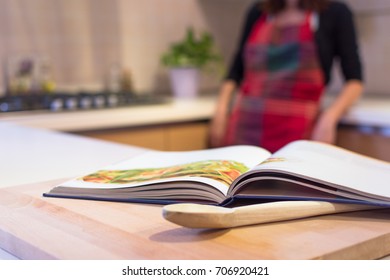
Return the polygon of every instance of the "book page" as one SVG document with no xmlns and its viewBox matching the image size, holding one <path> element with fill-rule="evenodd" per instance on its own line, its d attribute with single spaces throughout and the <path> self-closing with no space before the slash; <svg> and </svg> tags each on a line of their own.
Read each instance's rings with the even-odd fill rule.
<svg viewBox="0 0 390 280">
<path fill-rule="evenodd" d="M 343 186 L 344 190 L 361 194 L 389 200 L 390 198 L 390 163 L 371 158 L 334 146 L 312 141 L 294 141 L 275 153 L 267 160 L 253 169 L 258 170 L 266 170 L 281 171 L 291 174 L 297 174 L 303 177 L 308 177 L 320 182 L 330 183 L 333 185 Z"/>
<path fill-rule="evenodd" d="M 270 156 L 269 152 L 261 148 L 253 146 L 232 146 L 230 147 L 193 151 L 179 152 L 150 151 L 140 155 L 118 163 L 107 166 L 91 174 L 86 174 L 75 179 L 61 184 L 61 187 L 88 188 L 102 188 L 106 189 L 113 188 L 136 187 L 153 184 L 178 181 L 194 181 L 199 182 L 213 186 L 225 195 L 230 185 L 238 176 L 254 167 L 266 159 Z M 145 190 L 148 190 L 148 186 L 145 186 Z"/>
</svg>

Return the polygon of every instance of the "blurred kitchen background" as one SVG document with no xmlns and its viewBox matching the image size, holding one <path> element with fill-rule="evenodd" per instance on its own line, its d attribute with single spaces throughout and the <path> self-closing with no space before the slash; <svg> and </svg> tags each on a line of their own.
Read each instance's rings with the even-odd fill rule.
<svg viewBox="0 0 390 280">
<path fill-rule="evenodd" d="M 160 56 L 172 42 L 179 40 L 183 37 L 186 29 L 191 26 L 200 31 L 206 30 L 212 33 L 227 64 L 233 52 L 245 10 L 253 0 L 69 0 L 0 0 L 0 56 L 4 65 L 6 60 L 19 56 L 29 56 L 47 59 L 50 64 L 53 77 L 59 89 L 100 89 L 111 68 L 116 64 L 131 71 L 135 90 L 141 92 L 167 91 L 169 86 L 166 71 L 159 63 Z M 387 72 L 390 65 L 390 37 L 387 32 L 390 21 L 390 0 L 347 0 L 350 6 L 355 12 L 361 46 L 361 52 L 365 67 L 367 93 L 389 94 Z M 201 87 L 207 89 L 217 87 L 219 80 L 204 74 Z M 0 81 L 4 93 L 5 83 L 3 74 Z M 339 84 L 335 78 L 333 89 Z"/>
<path fill-rule="evenodd" d="M 103 86 L 104 80 L 113 65 L 118 64 L 122 67 L 130 70 L 135 90 L 139 92 L 154 92 L 167 91 L 169 87 L 166 71 L 160 64 L 160 56 L 172 42 L 180 40 L 189 26 L 200 31 L 211 31 L 224 58 L 228 59 L 232 53 L 244 11 L 251 1 L 223 0 L 146 0 L 142 1 L 130 0 L 0 0 L 2 8 L 0 12 L 0 34 L 1 38 L 0 55 L 4 59 L 20 55 L 28 56 L 45 57 L 50 60 L 52 71 L 59 89 L 98 89 Z M 209 79 L 204 76 L 202 88 L 217 87 L 218 79 Z M 5 88 L 5 81 L 2 79 L 2 87 Z"/>
<path fill-rule="evenodd" d="M 207 31 L 211 33 L 222 56 L 225 67 L 228 66 L 235 48 L 245 11 L 254 0 L 49 0 L 0 0 L 0 56 L 2 64 L 0 79 L 1 96 L 5 97 L 10 86 L 9 79 L 15 65 L 27 57 L 30 61 L 39 61 L 40 68 L 39 77 L 48 81 L 44 89 L 49 92 L 74 93 L 93 93 L 100 92 L 110 86 L 110 78 L 118 71 L 127 75 L 131 92 L 137 95 L 147 95 L 152 104 L 154 98 L 171 94 L 167 68 L 162 66 L 160 62 L 161 55 L 171 43 L 182 39 L 188 27 L 192 27 L 197 31 Z M 388 28 L 390 24 L 390 0 L 347 0 L 355 15 L 364 67 L 366 89 L 364 97 L 369 99 L 347 117 L 344 126 L 346 134 L 341 133 L 340 145 L 383 159 L 390 160 L 389 149 L 377 151 L 378 147 L 389 144 L 390 117 L 389 108 L 390 90 L 388 85 L 390 64 L 390 38 Z M 129 141 L 138 137 L 126 133 L 142 130 L 161 128 L 159 123 L 120 124 L 97 127 L 98 117 L 93 120 L 94 126 L 81 128 L 57 127 L 51 124 L 46 127 L 115 141 L 161 149 L 167 149 L 166 139 L 162 145 L 147 144 L 146 139 L 161 137 L 152 133 L 140 137 L 140 141 Z M 202 108 L 193 110 L 205 110 L 203 115 L 193 119 L 188 117 L 167 121 L 167 125 L 181 124 L 185 121 L 199 125 L 188 129 L 201 136 L 202 145 L 169 148 L 176 149 L 207 148 L 207 122 L 212 113 L 213 103 L 202 104 Z M 40 127 L 50 118 L 54 122 L 53 115 L 40 115 L 24 112 L 22 116 L 7 112 L 11 107 L 0 103 L 0 119 Z M 215 95 L 221 78 L 220 73 L 202 73 L 200 83 L 200 94 Z M 336 73 L 329 89 L 330 94 L 337 92 L 341 84 L 338 73 Z M 186 138 L 180 133 L 170 137 L 184 143 Z M 62 104 L 57 105 L 51 108 L 58 109 Z M 112 136 L 121 134 L 122 139 Z M 57 124 L 63 120 L 58 118 Z"/>
</svg>

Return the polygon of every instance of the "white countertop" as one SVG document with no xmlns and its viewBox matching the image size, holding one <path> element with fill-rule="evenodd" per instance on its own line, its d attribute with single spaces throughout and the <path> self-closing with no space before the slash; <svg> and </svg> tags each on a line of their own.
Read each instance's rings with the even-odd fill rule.
<svg viewBox="0 0 390 280">
<path fill-rule="evenodd" d="M 0 115 L 0 121 L 8 122 L 36 128 L 45 128 L 54 130 L 71 132 L 112 128 L 141 126 L 180 122 L 204 120 L 210 119 L 214 111 L 215 101 L 215 97 L 203 97 L 192 100 L 175 100 L 160 104 L 123 107 L 108 109 L 102 109 L 81 111 L 51 112 L 46 111 L 28 112 L 20 112 L 4 113 Z"/>
<path fill-rule="evenodd" d="M 379 127 L 388 128 L 390 127 L 390 95 L 389 98 L 382 98 L 384 99 L 376 98 L 371 99 L 367 98 L 363 99 L 350 109 L 348 113 L 342 118 L 342 123 L 354 125 L 371 126 Z"/>
<path fill-rule="evenodd" d="M 0 171 L 1 176 L 0 187 L 6 187 L 10 186 L 76 176 L 122 159 L 128 158 L 138 152 L 146 151 L 146 149 L 78 136 L 54 131 L 24 127 L 0 122 L 0 144 L 1 148 Z"/>
<path fill-rule="evenodd" d="M 60 131 L 71 132 L 126 127 L 131 127 L 191 121 L 207 120 L 211 118 L 215 107 L 216 97 L 211 96 L 188 100 L 175 100 L 166 103 L 154 105 L 133 106 L 108 109 L 102 109 L 81 111 L 51 112 L 46 111 L 26 112 L 4 113 L 0 114 L 0 121 L 13 123 L 31 127 L 50 129 Z M 341 123 L 346 124 L 366 126 L 373 126 L 383 128 L 390 128 L 390 98 L 365 96 L 355 105 L 348 111 L 341 121 Z M 325 104 L 330 103 L 331 97 L 327 97 L 324 101 Z"/>
</svg>

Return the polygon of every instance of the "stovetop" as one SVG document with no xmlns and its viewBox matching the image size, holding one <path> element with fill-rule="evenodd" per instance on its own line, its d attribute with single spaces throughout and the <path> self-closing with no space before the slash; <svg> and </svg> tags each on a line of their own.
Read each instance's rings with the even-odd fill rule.
<svg viewBox="0 0 390 280">
<path fill-rule="evenodd" d="M 3 97 L 0 97 L 0 113 L 24 111 L 49 110 L 50 111 L 69 111 L 94 109 L 113 108 L 125 106 L 138 105 L 159 104 L 167 102 L 167 99 L 159 96 L 155 96 L 148 94 L 136 94 L 129 92 L 114 93 L 102 92 L 96 92 L 62 93 L 58 92 L 49 94 L 41 93 L 37 93 L 26 95 L 7 95 Z"/>
</svg>

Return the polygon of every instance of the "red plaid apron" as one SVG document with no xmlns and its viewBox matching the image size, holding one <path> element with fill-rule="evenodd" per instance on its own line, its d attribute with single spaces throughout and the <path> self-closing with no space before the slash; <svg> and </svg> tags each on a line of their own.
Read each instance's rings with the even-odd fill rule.
<svg viewBox="0 0 390 280">
<path fill-rule="evenodd" d="M 324 82 L 323 73 L 318 60 L 313 32 L 310 23 L 311 16 L 308 12 L 303 23 L 298 25 L 282 27 L 278 27 L 264 16 L 259 19 L 248 39 L 245 49 L 244 58 L 245 66 L 244 78 L 232 112 L 225 141 L 227 145 L 240 144 L 247 144 L 261 146 L 273 152 L 292 141 L 309 137 L 319 108 L 319 101 L 324 89 Z"/>
</svg>

